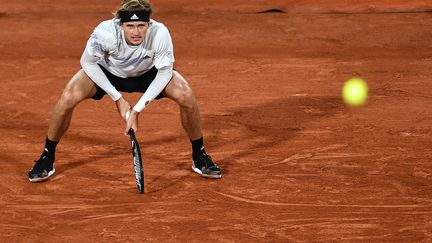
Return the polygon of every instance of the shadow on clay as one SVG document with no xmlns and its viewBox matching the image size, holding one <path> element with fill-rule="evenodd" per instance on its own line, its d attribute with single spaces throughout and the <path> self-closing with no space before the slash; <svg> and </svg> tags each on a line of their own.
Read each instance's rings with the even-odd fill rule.
<svg viewBox="0 0 432 243">
<path fill-rule="evenodd" d="M 203 117 L 204 128 L 205 126 L 208 133 L 212 135 L 206 140 L 212 142 L 211 146 L 213 151 L 218 151 L 230 150 L 234 152 L 221 160 L 221 165 L 224 169 L 225 174 L 229 174 L 229 169 L 231 164 L 242 158 L 253 156 L 260 156 L 261 151 L 265 150 L 291 139 L 307 127 L 308 123 L 332 116 L 343 110 L 345 106 L 342 103 L 339 97 L 331 97 L 324 96 L 320 97 L 291 97 L 283 99 L 279 99 L 260 104 L 237 108 L 220 115 L 209 115 Z M 238 135 L 235 137 L 229 137 L 229 131 Z M 236 150 L 232 147 L 238 147 L 243 149 Z M 241 143 L 247 143 L 247 146 Z"/>
<path fill-rule="evenodd" d="M 306 128 L 308 123 L 328 117 L 332 116 L 336 113 L 342 111 L 345 107 L 341 102 L 339 97 L 331 97 L 327 96 L 315 97 L 292 97 L 272 100 L 264 103 L 230 109 L 220 114 L 207 114 L 202 116 L 204 131 L 210 152 L 215 151 L 227 152 L 225 157 L 220 158 L 215 158 L 223 169 L 224 175 L 229 175 L 231 165 L 240 159 L 252 156 L 258 157 L 265 150 L 295 137 L 300 132 Z M 189 168 L 189 163 L 184 168 L 189 174 L 165 176 L 162 170 L 161 175 L 150 182 L 151 192 L 156 192 L 164 188 L 170 187 L 187 177 L 193 173 Z M 85 158 L 71 163 L 59 164 L 57 168 L 59 172 L 76 168 L 90 162 L 94 162 L 95 158 Z M 110 142 L 106 140 L 74 134 L 69 134 L 69 139 L 89 142 L 110 147 Z M 109 149 L 102 154 L 98 154 L 97 159 L 108 158 L 121 152 L 118 150 L 124 149 L 123 153 L 129 153 L 129 147 L 126 145 Z M 163 137 L 153 140 L 148 140 L 144 143 L 148 145 L 162 144 L 179 139 L 184 138 L 184 133 L 177 136 Z M 229 135 L 232 130 L 233 137 Z M 233 146 L 241 148 L 236 150 Z"/>
</svg>

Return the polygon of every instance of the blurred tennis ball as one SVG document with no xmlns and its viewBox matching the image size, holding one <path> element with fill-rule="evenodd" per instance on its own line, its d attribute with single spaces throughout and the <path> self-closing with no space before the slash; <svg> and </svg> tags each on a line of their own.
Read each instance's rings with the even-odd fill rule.
<svg viewBox="0 0 432 243">
<path fill-rule="evenodd" d="M 347 80 L 343 86 L 342 93 L 343 99 L 346 104 L 350 106 L 360 106 L 365 104 L 368 96 L 368 88 L 367 84 L 363 79 L 355 77 L 348 80 Z"/>
</svg>

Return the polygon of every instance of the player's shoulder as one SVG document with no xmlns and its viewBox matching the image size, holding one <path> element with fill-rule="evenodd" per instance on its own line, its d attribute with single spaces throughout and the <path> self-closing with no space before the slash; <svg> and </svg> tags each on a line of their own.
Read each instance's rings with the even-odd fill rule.
<svg viewBox="0 0 432 243">
<path fill-rule="evenodd" d="M 169 31 L 167 27 L 162 23 L 158 22 L 157 21 L 152 19 L 150 23 L 151 25 L 151 31 L 154 36 L 162 36 L 169 35 Z"/>
<path fill-rule="evenodd" d="M 93 32 L 93 37 L 97 39 L 101 42 L 109 46 L 115 45 L 118 42 L 120 29 L 119 21 L 116 19 L 109 19 L 111 20 L 106 20 L 101 22 L 100 24 L 96 26 Z"/>
<path fill-rule="evenodd" d="M 95 27 L 95 31 L 101 31 L 110 32 L 114 34 L 117 32 L 120 27 L 118 19 L 112 18 L 114 19 L 111 19 L 103 21 L 100 23 Z"/>
<path fill-rule="evenodd" d="M 167 29 L 167 28 L 164 24 L 153 19 L 151 19 L 150 22 L 151 26 L 155 28 Z"/>
</svg>

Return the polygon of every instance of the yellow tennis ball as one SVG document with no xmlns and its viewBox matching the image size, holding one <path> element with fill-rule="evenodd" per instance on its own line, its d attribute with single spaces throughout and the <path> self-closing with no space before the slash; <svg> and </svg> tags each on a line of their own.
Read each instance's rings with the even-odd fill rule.
<svg viewBox="0 0 432 243">
<path fill-rule="evenodd" d="M 360 106 L 365 104 L 368 96 L 368 87 L 366 83 L 363 79 L 359 78 L 352 78 L 345 82 L 343 86 L 342 93 L 343 98 L 345 103 L 350 106 Z"/>
</svg>

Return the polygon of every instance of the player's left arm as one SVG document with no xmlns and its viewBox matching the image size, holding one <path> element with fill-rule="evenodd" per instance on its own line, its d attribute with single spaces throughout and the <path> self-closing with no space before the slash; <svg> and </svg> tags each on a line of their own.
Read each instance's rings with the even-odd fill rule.
<svg viewBox="0 0 432 243">
<path fill-rule="evenodd" d="M 126 135 L 130 128 L 133 128 L 137 132 L 138 120 L 138 116 L 141 111 L 153 100 L 162 92 L 167 85 L 171 79 L 173 74 L 173 66 L 174 60 L 172 39 L 167 29 L 164 27 L 159 29 L 155 37 L 153 49 L 154 53 L 154 64 L 158 71 L 157 75 L 146 91 L 131 111 L 130 116 L 126 124 L 125 133 Z"/>
</svg>

